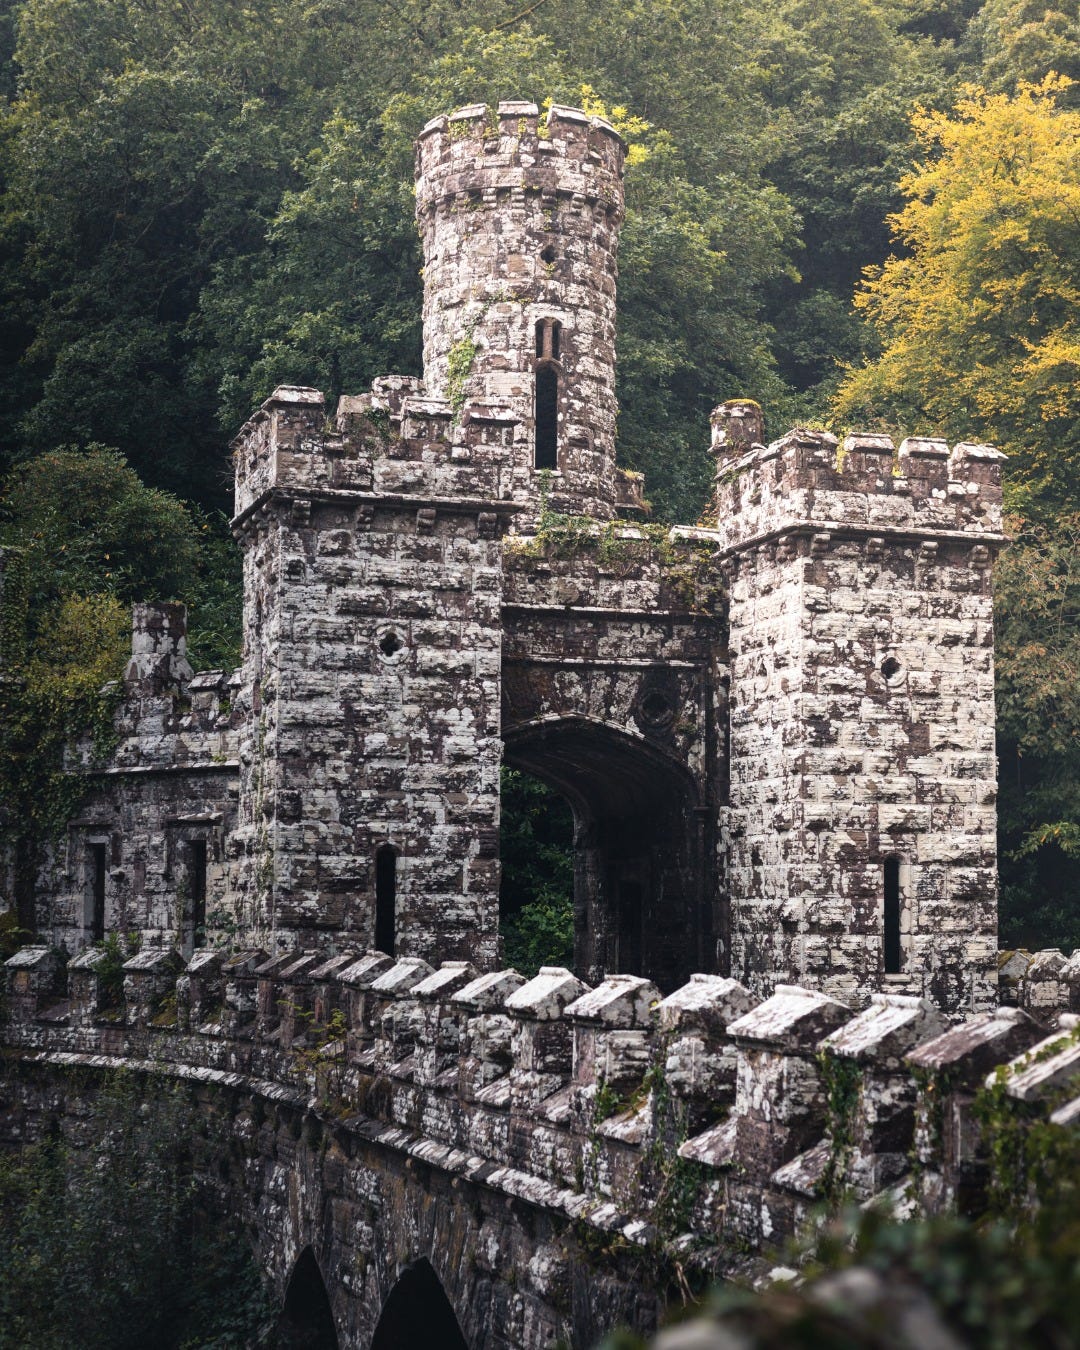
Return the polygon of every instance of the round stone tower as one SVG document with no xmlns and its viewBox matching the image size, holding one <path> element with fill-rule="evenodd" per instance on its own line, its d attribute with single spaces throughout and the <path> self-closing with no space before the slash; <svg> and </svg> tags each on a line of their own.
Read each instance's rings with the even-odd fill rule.
<svg viewBox="0 0 1080 1350">
<path fill-rule="evenodd" d="M 457 417 L 470 415 L 468 405 L 509 412 L 517 423 L 502 493 L 520 500 L 536 500 L 540 471 L 551 471 L 551 499 L 557 509 L 605 517 L 613 514 L 615 467 L 615 308 L 618 230 L 623 214 L 623 141 L 610 125 L 577 109 L 553 106 L 545 119 L 531 102 L 501 102 L 496 109 L 476 104 L 431 121 L 417 143 L 417 212 L 425 255 L 424 338 L 425 385 L 430 395 L 448 399 Z"/>
</svg>

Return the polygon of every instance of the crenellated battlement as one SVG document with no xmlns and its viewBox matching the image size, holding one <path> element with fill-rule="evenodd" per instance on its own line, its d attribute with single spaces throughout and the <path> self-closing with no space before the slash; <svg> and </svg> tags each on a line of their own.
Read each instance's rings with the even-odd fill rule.
<svg viewBox="0 0 1080 1350">
<path fill-rule="evenodd" d="M 841 442 L 831 433 L 796 429 L 769 445 L 747 447 L 725 429 L 731 418 L 726 405 L 713 414 L 713 447 L 718 459 L 716 497 L 721 547 L 733 551 L 752 548 L 792 533 L 823 533 L 898 538 L 939 537 L 945 541 L 996 547 L 1003 544 L 1001 506 L 1001 465 L 1006 455 L 991 446 L 961 443 L 950 448 L 944 440 L 907 437 L 898 448 L 887 434 L 851 434 Z"/>
<path fill-rule="evenodd" d="M 417 141 L 417 209 L 419 215 L 448 200 L 465 207 L 477 205 L 468 199 L 475 194 L 484 197 L 484 204 L 505 205 L 514 190 L 557 194 L 577 199 L 576 204 L 596 205 L 622 218 L 622 174 L 625 145 L 620 135 L 606 119 L 553 103 L 545 116 L 532 101 L 501 101 L 494 109 L 485 104 L 471 104 L 427 122 Z M 502 202 L 486 193 L 507 194 Z"/>
<path fill-rule="evenodd" d="M 860 1200 L 904 1194 L 931 1213 L 960 1204 L 976 1212 L 990 1171 L 972 1103 L 983 1083 L 1000 1081 L 1028 1120 L 1070 1121 L 1080 1106 L 1080 1030 L 1070 1012 L 1007 1008 L 952 1021 L 919 997 L 878 993 L 861 1013 L 817 991 L 782 984 L 763 1000 L 730 978 L 698 974 L 666 997 L 640 976 L 613 975 L 591 988 L 562 967 L 546 967 L 530 980 L 509 969 L 478 974 L 468 961 L 429 963 L 375 952 L 196 952 L 187 965 L 175 950 L 148 948 L 123 963 L 121 986 L 104 950 L 89 950 L 65 966 L 55 949 L 28 947 L 7 961 L 6 1043 L 20 1059 L 60 1069 L 78 1064 L 171 1074 L 271 1101 L 291 1102 L 395 1153 L 413 1157 L 635 1244 L 675 1244 L 704 1271 L 731 1271 L 798 1231 L 821 1203 L 848 1191 Z M 676 1215 L 665 1201 L 672 1169 L 693 1163 L 698 1169 Z M 832 1114 L 828 1083 L 842 1061 L 855 1076 L 841 1118 Z M 1068 1006 L 1080 1008 L 1079 953 L 1063 990 Z"/>
</svg>

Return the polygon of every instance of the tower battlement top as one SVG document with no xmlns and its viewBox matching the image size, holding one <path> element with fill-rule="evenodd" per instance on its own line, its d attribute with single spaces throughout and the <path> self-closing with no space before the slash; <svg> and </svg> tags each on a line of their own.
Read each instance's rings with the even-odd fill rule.
<svg viewBox="0 0 1080 1350">
<path fill-rule="evenodd" d="M 993 446 L 967 443 L 953 445 L 936 438 L 908 437 L 897 446 L 889 435 L 873 433 L 850 434 L 841 441 L 829 432 L 798 428 L 769 445 L 747 445 L 741 423 L 729 434 L 719 408 L 713 419 L 713 449 L 718 458 L 717 481 L 718 527 L 728 547 L 744 547 L 799 523 L 821 529 L 946 533 L 963 532 L 993 543 L 1001 540 L 1002 518 L 1001 464 L 1007 456 Z"/>
<path fill-rule="evenodd" d="M 622 205 L 621 181 L 626 144 L 610 122 L 581 110 L 553 104 L 544 116 L 534 102 L 504 101 L 494 107 L 484 104 L 468 105 L 447 116 L 436 117 L 425 126 L 417 141 L 417 214 L 443 200 L 526 189 L 598 203 L 621 215 Z"/>
</svg>

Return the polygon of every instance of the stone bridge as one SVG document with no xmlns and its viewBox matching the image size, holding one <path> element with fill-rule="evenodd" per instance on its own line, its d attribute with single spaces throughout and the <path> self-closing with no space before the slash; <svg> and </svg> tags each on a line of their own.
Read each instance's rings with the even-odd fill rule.
<svg viewBox="0 0 1080 1350">
<path fill-rule="evenodd" d="M 1017 989 L 1021 1004 L 950 1021 L 924 999 L 878 994 L 861 1013 L 813 990 L 784 985 L 763 1001 L 729 978 L 697 974 L 667 997 L 641 976 L 611 976 L 592 990 L 564 968 L 546 968 L 530 981 L 510 969 L 479 975 L 466 962 L 428 963 L 384 955 L 200 951 L 185 968 L 176 954 L 150 949 L 125 963 L 123 999 L 110 1005 L 100 950 L 90 949 L 64 967 L 53 949 L 28 947 L 7 962 L 6 1072 L 0 1119 L 7 1144 L 37 1136 L 53 1121 L 84 1114 L 94 1078 L 119 1070 L 189 1083 L 192 1109 L 226 1120 L 231 1146 L 203 1164 L 256 1235 L 257 1257 L 280 1303 L 285 1344 L 404 1350 L 426 1346 L 532 1350 L 561 1341 L 584 1350 L 619 1323 L 648 1332 L 670 1302 L 718 1277 L 766 1282 L 779 1259 L 771 1249 L 807 1226 L 829 1198 L 884 1199 L 903 1211 L 980 1210 L 988 1166 L 971 1106 L 976 1093 L 1000 1065 L 1017 1110 L 1075 1132 L 1080 1115 L 1080 1033 L 1069 1007 L 1080 1008 L 1080 960 L 1046 952 L 1029 962 Z M 839 1120 L 827 1087 L 839 1064 L 854 1072 L 857 1089 Z"/>
</svg>

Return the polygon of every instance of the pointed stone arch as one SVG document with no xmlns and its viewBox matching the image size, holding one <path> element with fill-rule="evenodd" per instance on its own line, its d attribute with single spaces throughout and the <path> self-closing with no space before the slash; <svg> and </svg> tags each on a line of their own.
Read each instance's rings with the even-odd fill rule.
<svg viewBox="0 0 1080 1350">
<path fill-rule="evenodd" d="M 274 1347 L 278 1350 L 339 1350 L 339 1342 L 328 1291 L 312 1247 L 304 1248 L 295 1262 L 287 1284 L 284 1302 L 275 1331 Z"/>
<path fill-rule="evenodd" d="M 382 1308 L 370 1350 L 459 1350 L 469 1350 L 453 1308 L 437 1275 L 427 1258 L 420 1258 L 402 1269 Z"/>
</svg>

